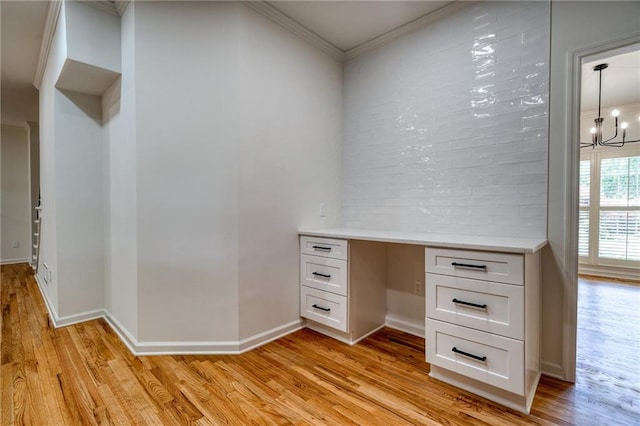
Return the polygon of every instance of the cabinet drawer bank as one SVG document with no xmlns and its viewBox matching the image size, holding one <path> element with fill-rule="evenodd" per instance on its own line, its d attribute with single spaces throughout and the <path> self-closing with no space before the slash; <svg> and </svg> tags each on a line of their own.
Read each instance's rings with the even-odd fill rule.
<svg viewBox="0 0 640 426">
<path fill-rule="evenodd" d="M 540 250 L 547 242 L 543 239 L 497 238 L 470 236 L 447 236 L 432 234 L 336 228 L 332 229 L 300 231 L 300 315 L 306 319 L 308 327 L 352 345 L 385 325 L 387 249 L 388 243 L 411 244 L 425 247 L 425 358 L 431 365 L 430 376 L 522 412 L 529 413 L 540 376 L 539 362 L 540 350 Z"/>
</svg>

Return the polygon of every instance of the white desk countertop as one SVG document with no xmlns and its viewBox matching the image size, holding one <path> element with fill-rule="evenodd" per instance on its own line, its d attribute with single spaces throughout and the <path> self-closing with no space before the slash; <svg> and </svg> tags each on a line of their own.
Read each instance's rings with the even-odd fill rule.
<svg viewBox="0 0 640 426">
<path fill-rule="evenodd" d="M 383 231 L 375 230 L 340 228 L 328 228 L 326 229 L 303 229 L 299 231 L 300 235 L 317 237 L 345 239 L 350 240 L 361 240 L 420 245 L 434 247 L 457 248 L 464 249 L 494 251 L 512 253 L 535 253 L 547 244 L 547 240 L 542 238 L 516 238 L 500 237 L 456 235 L 410 232 Z"/>
</svg>

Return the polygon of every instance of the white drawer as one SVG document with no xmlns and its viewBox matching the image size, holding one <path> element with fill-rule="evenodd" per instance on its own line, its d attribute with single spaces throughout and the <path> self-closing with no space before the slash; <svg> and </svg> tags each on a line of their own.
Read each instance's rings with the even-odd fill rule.
<svg viewBox="0 0 640 426">
<path fill-rule="evenodd" d="M 469 327 L 476 329 L 517 339 L 524 339 L 524 287 L 434 274 L 428 273 L 426 277 L 426 311 L 427 317 Z"/>
<path fill-rule="evenodd" d="M 301 263 L 300 267 L 301 275 L 301 284 L 313 288 L 345 296 L 347 296 L 347 261 L 315 256 L 301 255 Z"/>
<path fill-rule="evenodd" d="M 347 260 L 347 251 L 348 247 L 347 240 L 332 239 L 326 238 L 304 236 L 300 236 L 300 244 L 301 254 L 319 256 L 337 259 Z"/>
<path fill-rule="evenodd" d="M 524 395 L 524 342 L 430 319 L 426 319 L 427 361 L 432 364 L 455 372 L 485 383 L 519 395 Z"/>
<path fill-rule="evenodd" d="M 301 316 L 344 332 L 347 332 L 347 298 L 327 292 L 321 291 L 304 286 L 301 286 Z"/>
<path fill-rule="evenodd" d="M 503 253 L 426 247 L 425 258 L 426 272 L 447 275 L 469 278 L 520 285 L 524 284 L 524 255 Z"/>
</svg>

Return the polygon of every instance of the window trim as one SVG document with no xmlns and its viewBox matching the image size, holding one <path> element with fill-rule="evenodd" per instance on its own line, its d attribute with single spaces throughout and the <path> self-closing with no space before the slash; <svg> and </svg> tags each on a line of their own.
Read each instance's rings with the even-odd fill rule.
<svg viewBox="0 0 640 426">
<path fill-rule="evenodd" d="M 604 148 L 600 147 L 580 153 L 580 161 L 590 160 L 590 183 L 589 206 L 578 206 L 578 215 L 583 211 L 589 211 L 589 242 L 588 246 L 589 250 L 588 256 L 578 256 L 578 265 L 620 267 L 640 269 L 640 261 L 603 258 L 599 257 L 599 239 L 600 213 L 602 210 L 619 211 L 640 211 L 640 206 L 600 206 L 600 184 L 601 162 L 604 159 L 627 157 L 636 156 L 640 156 L 640 148 L 632 145 L 621 148 Z"/>
</svg>

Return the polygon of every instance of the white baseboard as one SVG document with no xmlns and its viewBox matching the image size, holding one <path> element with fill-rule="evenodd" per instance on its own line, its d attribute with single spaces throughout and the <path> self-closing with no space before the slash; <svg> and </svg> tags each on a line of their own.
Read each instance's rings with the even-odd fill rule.
<svg viewBox="0 0 640 426">
<path fill-rule="evenodd" d="M 583 274 L 596 276 L 630 280 L 639 281 L 640 270 L 634 268 L 622 267 L 599 265 L 579 264 L 579 274 Z"/>
<path fill-rule="evenodd" d="M 544 375 L 552 377 L 560 380 L 564 380 L 564 373 L 563 369 L 561 365 L 544 361 L 541 360 L 540 364 L 541 372 Z"/>
<path fill-rule="evenodd" d="M 387 327 L 395 329 L 418 337 L 425 338 L 425 321 L 417 322 L 400 319 L 388 315 L 385 319 L 385 323 Z"/>
<path fill-rule="evenodd" d="M 103 309 L 100 309 L 72 315 L 60 317 L 54 307 L 37 275 L 34 275 L 37 284 L 46 306 L 49 316 L 54 328 L 58 328 L 105 317 L 105 313 Z"/>
<path fill-rule="evenodd" d="M 304 325 L 300 319 L 271 329 L 239 341 L 231 341 L 175 342 L 139 342 L 117 319 L 112 316 L 110 312 L 106 312 L 105 320 L 133 354 L 137 356 L 164 355 L 207 355 L 240 354 L 249 351 L 286 335 L 302 329 Z"/>
<path fill-rule="evenodd" d="M 304 327 L 304 323 L 302 319 L 299 319 L 275 328 L 274 328 L 242 340 L 239 343 L 239 349 L 240 353 L 246 352 L 265 344 L 302 329 Z"/>
<path fill-rule="evenodd" d="M 10 259 L 0 260 L 0 265 L 7 265 L 25 263 L 30 263 L 30 259 L 28 258 L 21 258 L 19 259 Z"/>
</svg>

